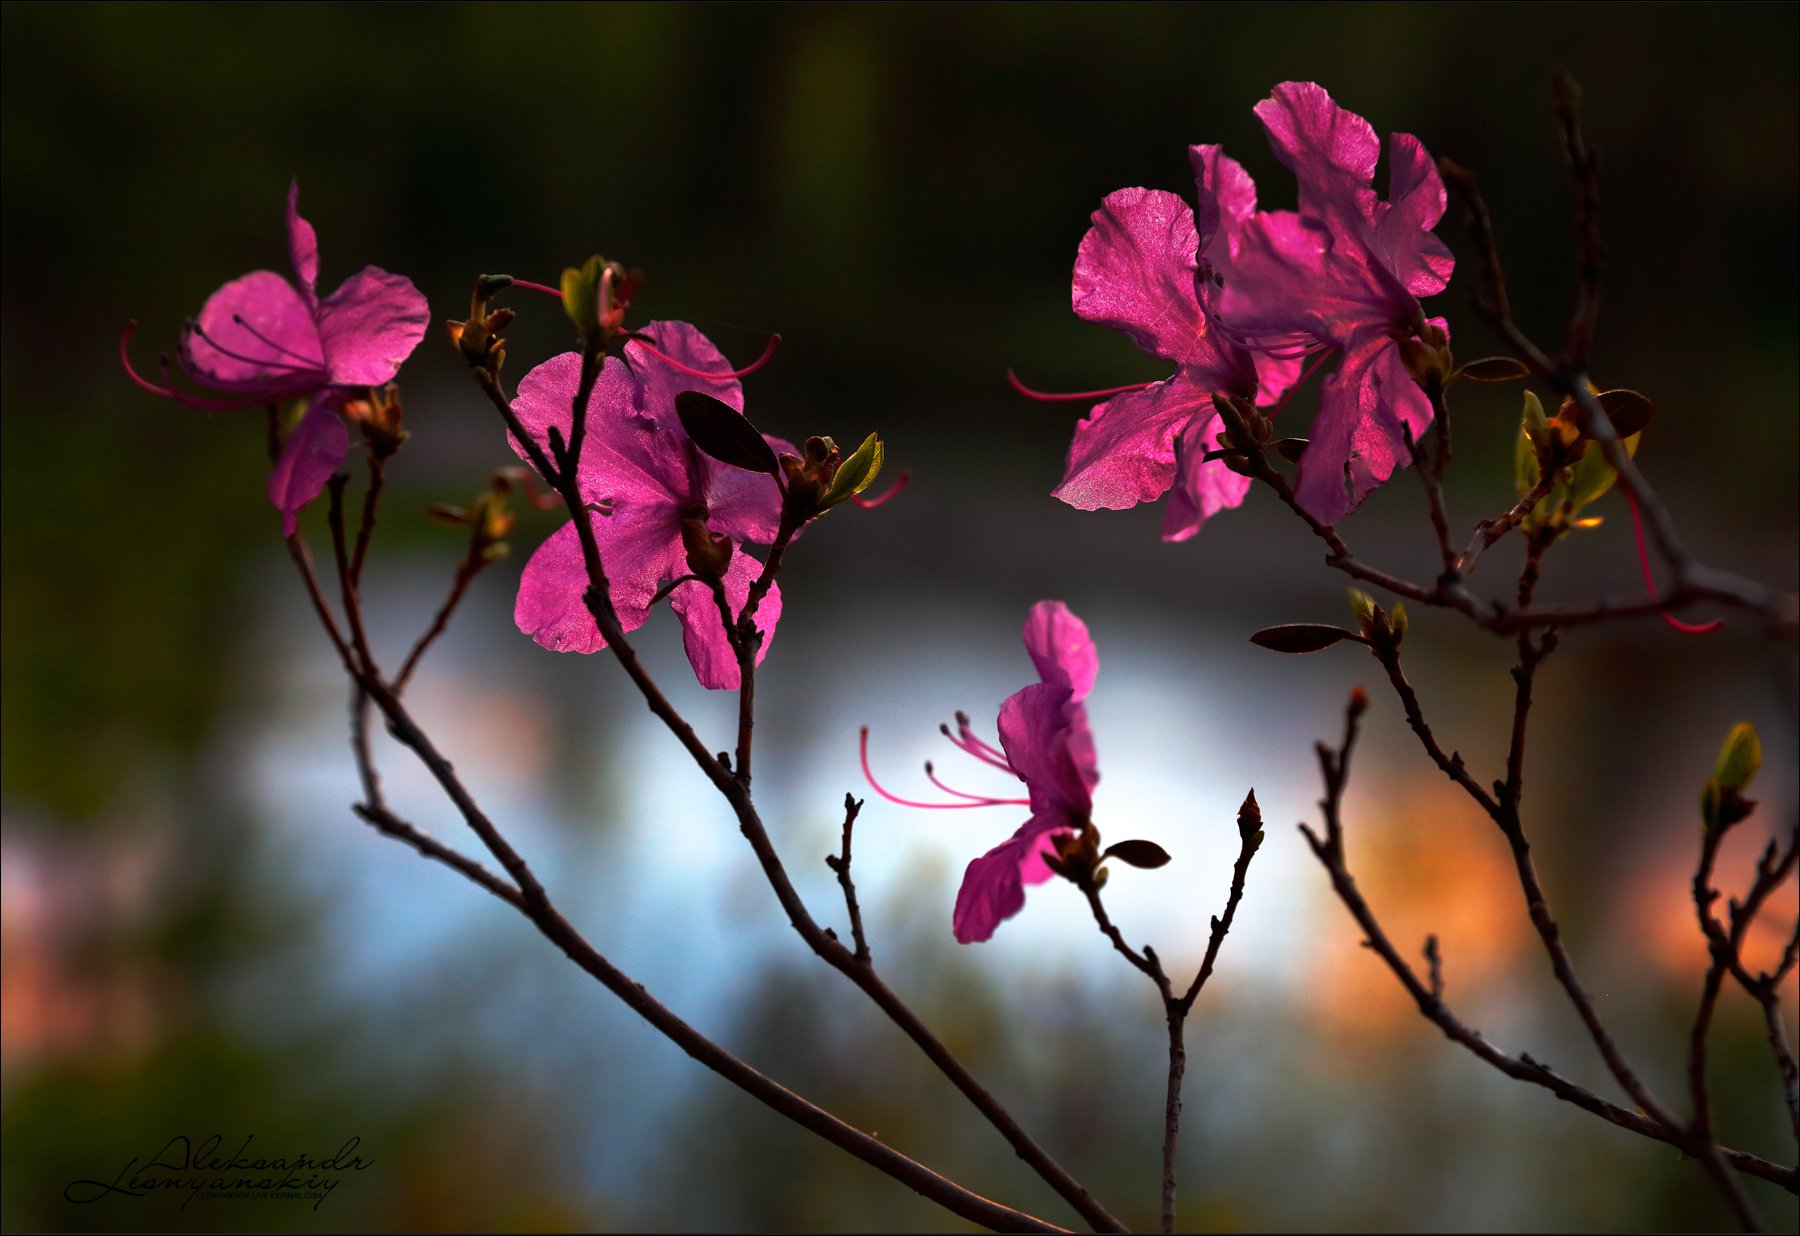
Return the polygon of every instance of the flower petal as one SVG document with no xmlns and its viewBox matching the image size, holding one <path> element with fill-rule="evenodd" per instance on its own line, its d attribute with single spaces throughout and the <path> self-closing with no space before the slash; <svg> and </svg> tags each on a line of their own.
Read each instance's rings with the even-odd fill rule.
<svg viewBox="0 0 1800 1236">
<path fill-rule="evenodd" d="M 209 297 L 182 341 L 181 364 L 196 381 L 212 389 L 255 398 L 271 398 L 310 393 L 328 383 L 323 347 L 310 306 L 290 282 L 270 271 L 256 271 L 223 285 Z"/>
<path fill-rule="evenodd" d="M 291 536 L 295 532 L 298 512 L 320 494 L 348 453 L 349 437 L 347 428 L 335 405 L 335 398 L 328 392 L 321 392 L 312 402 L 285 442 L 268 482 L 268 497 L 283 514 L 283 536 Z"/>
<path fill-rule="evenodd" d="M 423 337 L 430 320 L 427 302 L 409 279 L 370 266 L 355 274 L 319 305 L 318 327 L 333 384 L 355 386 L 376 386 L 389 382 Z"/>
<path fill-rule="evenodd" d="M 1257 199 L 1254 181 L 1239 163 L 1222 153 L 1222 147 L 1215 144 L 1190 146 L 1190 159 L 1197 185 L 1196 221 L 1199 240 L 1199 254 L 1216 266 L 1229 256 L 1229 245 L 1214 246 L 1222 231 L 1228 235 L 1236 225 L 1254 213 Z"/>
<path fill-rule="evenodd" d="M 1128 333 L 1142 350 L 1175 362 L 1190 356 L 1207 332 L 1193 285 L 1198 241 L 1192 209 L 1177 195 L 1164 191 L 1128 187 L 1109 194 L 1092 217 L 1093 225 L 1080 242 L 1072 282 L 1072 306 L 1079 316 Z"/>
<path fill-rule="evenodd" d="M 708 459 L 705 463 L 704 498 L 709 510 L 707 525 L 715 531 L 731 536 L 734 541 L 770 545 L 778 534 L 783 496 L 775 481 L 769 475 L 737 468 Z M 778 457 L 784 454 L 800 457 L 802 451 L 786 440 L 770 435 L 762 435 Z"/>
<path fill-rule="evenodd" d="M 670 594 L 670 605 L 684 627 L 684 647 L 700 684 L 709 689 L 736 689 L 740 684 L 740 672 L 712 590 L 698 581 L 680 585 Z M 752 582 L 761 574 L 762 564 L 740 550 L 734 554 L 724 578 L 726 596 L 734 615 L 742 612 Z M 781 599 L 778 586 L 772 586 L 759 605 L 753 622 L 763 637 L 754 661 L 760 665 L 766 655 L 781 611 Z"/>
<path fill-rule="evenodd" d="M 552 651 L 593 653 L 606 645 L 583 599 L 589 582 L 576 528 L 571 520 L 545 539 L 528 561 L 522 573 L 515 608 L 515 625 L 541 646 Z M 598 527 L 601 517 L 590 514 Z"/>
<path fill-rule="evenodd" d="M 1024 643 L 1042 682 L 1069 688 L 1075 701 L 1084 700 L 1091 690 L 1097 673 L 1099 659 L 1086 625 L 1060 601 L 1045 600 L 1034 605 L 1028 615 L 1023 634 Z"/>
<path fill-rule="evenodd" d="M 1382 214 L 1379 231 L 1395 273 L 1414 296 L 1430 296 L 1444 290 L 1454 270 L 1454 258 L 1445 244 L 1431 232 L 1446 210 L 1446 191 L 1435 163 L 1416 136 L 1395 133 L 1389 138 L 1389 207 Z"/>
<path fill-rule="evenodd" d="M 1025 781 L 1034 812 L 1059 821 L 1064 826 L 1075 827 L 1091 813 L 1091 790 L 1098 780 L 1097 761 L 1084 707 L 1073 699 L 1071 688 L 1059 684 L 1039 683 L 1025 687 L 1002 703 L 998 719 L 999 736 L 1008 762 L 1016 774 Z"/>
<path fill-rule="evenodd" d="M 1394 340 L 1376 328 L 1357 335 L 1339 368 L 1323 384 L 1320 409 L 1310 432 L 1308 446 L 1298 465 L 1296 497 L 1303 509 L 1323 523 L 1336 523 L 1396 470 L 1410 462 L 1402 428 L 1404 424 L 1417 440 L 1433 418 L 1429 400 L 1409 374 Z"/>
<path fill-rule="evenodd" d="M 1222 424 L 1217 414 L 1205 420 L 1195 418 L 1181 437 L 1181 450 L 1174 483 L 1170 488 L 1161 538 L 1170 542 L 1184 541 L 1196 534 L 1207 519 L 1220 510 L 1240 506 L 1253 483 L 1250 478 L 1229 470 L 1222 459 L 1204 460 L 1205 453 L 1217 448 Z"/>
<path fill-rule="evenodd" d="M 1009 839 L 969 863 L 953 911 L 953 934 L 960 943 L 983 942 L 990 938 L 1000 922 L 1016 914 L 1024 905 L 1024 882 L 1039 883 L 1051 873 L 1040 857 L 1051 835 L 1066 830 L 1053 825 L 1045 826 L 1034 816 Z"/>
<path fill-rule="evenodd" d="M 1372 126 L 1363 118 L 1337 105 L 1323 88 L 1315 83 L 1288 82 L 1277 86 L 1268 97 L 1253 108 L 1264 125 L 1274 152 L 1295 174 L 1300 183 L 1301 211 L 1310 212 L 1327 204 L 1322 198 L 1339 194 L 1351 180 L 1366 186 L 1372 181 L 1380 153 L 1380 143 Z"/>
<path fill-rule="evenodd" d="M 1118 395 L 1099 405 L 1078 424 L 1070 448 L 1063 480 L 1052 495 L 1080 510 L 1123 509 L 1160 497 L 1175 479 L 1175 440 L 1195 415 L 1212 413 L 1209 391 L 1199 388 L 1184 371 L 1142 390 Z"/>
<path fill-rule="evenodd" d="M 308 221 L 300 216 L 297 207 L 299 191 L 297 181 L 291 181 L 287 204 L 287 228 L 290 259 L 301 289 L 309 301 L 316 301 L 316 285 L 318 266 L 318 245 L 315 231 Z"/>
</svg>

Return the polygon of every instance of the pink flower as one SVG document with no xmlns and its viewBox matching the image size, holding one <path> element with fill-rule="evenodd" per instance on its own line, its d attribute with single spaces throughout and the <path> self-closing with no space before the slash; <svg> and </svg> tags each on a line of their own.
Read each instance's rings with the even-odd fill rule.
<svg viewBox="0 0 1800 1236">
<path fill-rule="evenodd" d="M 697 449 L 680 424 L 674 396 L 697 389 L 742 412 L 743 394 L 729 363 L 698 330 L 682 322 L 651 323 L 602 368 L 588 404 L 585 441 L 578 465 L 579 487 L 594 529 L 622 630 L 633 631 L 646 622 L 651 604 L 668 584 L 671 607 L 683 625 L 685 650 L 701 684 L 712 689 L 737 688 L 740 673 L 710 586 L 692 577 L 684 534 L 727 538 L 732 553 L 722 581 L 734 613 L 740 613 L 762 565 L 740 549 L 743 542 L 770 544 L 778 533 L 782 496 L 773 477 L 720 464 Z M 524 568 L 515 609 L 516 625 L 548 650 L 592 653 L 606 644 L 583 600 L 589 581 L 573 521 L 545 540 Z M 552 424 L 567 436 L 580 376 L 581 356 L 570 351 L 532 369 L 521 381 L 512 406 L 531 435 L 544 446 Z M 772 586 L 753 619 L 763 637 L 756 660 L 764 657 L 781 611 L 780 590 Z M 773 437 L 766 439 L 777 453 L 798 454 L 794 447 Z"/>
<path fill-rule="evenodd" d="M 1024 903 L 1024 885 L 1041 883 L 1053 873 L 1043 858 L 1055 837 L 1080 831 L 1090 818 L 1092 791 L 1098 780 L 1097 761 L 1083 702 L 1092 688 L 1099 662 L 1085 625 L 1059 601 L 1042 601 L 1033 607 L 1024 628 L 1024 642 L 1041 679 L 1003 702 L 998 716 L 999 749 L 972 734 L 966 717 L 958 714 L 959 733 L 944 732 L 954 745 L 982 762 L 1007 771 L 1026 783 L 1028 798 L 996 798 L 949 789 L 926 765 L 931 782 L 960 801 L 929 804 L 897 797 L 875 782 L 868 764 L 866 727 L 862 734 L 862 765 L 870 784 L 882 797 L 904 806 L 940 809 L 1002 805 L 1029 806 L 1031 815 L 1012 836 L 968 865 L 953 913 L 953 933 L 960 943 L 988 940 L 1000 922 L 1019 912 Z"/>
<path fill-rule="evenodd" d="M 1296 494 L 1302 506 L 1322 522 L 1335 523 L 1410 458 L 1404 442 L 1408 430 L 1416 441 L 1432 420 L 1432 405 L 1405 365 L 1400 341 L 1444 330 L 1441 320 L 1427 323 L 1417 298 L 1444 290 L 1455 264 L 1449 251 L 1430 231 L 1445 211 L 1445 191 L 1434 163 L 1417 138 L 1401 133 L 1390 137 L 1390 199 L 1380 200 L 1371 186 L 1380 150 L 1373 128 L 1362 118 L 1341 108 L 1315 83 L 1284 83 L 1256 107 L 1277 156 L 1294 172 L 1299 184 L 1298 212 L 1256 212 L 1237 227 L 1215 308 L 1234 336 L 1279 355 L 1306 339 L 1341 351 L 1343 363 L 1324 383 L 1320 408 L 1299 466 Z"/>
<path fill-rule="evenodd" d="M 208 411 L 308 398 L 308 408 L 284 445 L 268 484 L 269 499 L 283 513 L 284 535 L 293 534 L 298 511 L 320 493 L 349 450 L 349 435 L 339 410 L 348 399 L 391 380 L 425 333 L 429 319 L 426 300 L 409 280 L 369 265 L 321 301 L 317 294 L 318 246 L 314 229 L 297 212 L 298 185 L 290 184 L 287 208 L 288 245 L 296 282 L 269 271 L 256 271 L 225 284 L 208 298 L 197 317 L 184 324 L 177 360 L 189 379 L 224 398 L 201 398 L 181 392 L 170 382 L 165 357 L 163 386 L 147 382 L 124 361 L 129 376 L 145 390 Z M 121 345 L 122 360 L 131 333 L 129 328 Z"/>
<path fill-rule="evenodd" d="M 1165 541 L 1191 538 L 1213 512 L 1240 504 L 1251 482 L 1204 455 L 1217 447 L 1220 421 L 1212 401 L 1215 393 L 1256 399 L 1267 406 L 1276 402 L 1297 376 L 1298 358 L 1248 352 L 1212 325 L 1196 291 L 1230 247 L 1229 234 L 1255 210 L 1255 187 L 1246 173 L 1215 146 L 1190 148 L 1198 189 L 1199 217 L 1176 194 L 1140 188 L 1119 189 L 1104 200 L 1079 247 L 1071 289 L 1076 314 L 1129 334 L 1142 350 L 1177 365 L 1174 374 L 1161 381 L 1119 392 L 1080 423 L 1070 449 L 1065 477 L 1053 495 L 1080 509 L 1121 509 L 1171 493 L 1162 532 Z"/>
</svg>

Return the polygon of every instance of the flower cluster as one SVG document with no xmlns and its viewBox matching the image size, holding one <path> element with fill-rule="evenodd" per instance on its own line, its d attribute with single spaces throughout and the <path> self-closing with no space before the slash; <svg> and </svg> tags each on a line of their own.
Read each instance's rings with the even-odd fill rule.
<svg viewBox="0 0 1800 1236">
<path fill-rule="evenodd" d="M 1277 410 L 1297 384 L 1306 358 L 1341 354 L 1341 364 L 1323 383 L 1320 408 L 1298 462 L 1296 498 L 1319 522 L 1337 522 L 1402 465 L 1434 415 L 1427 387 L 1447 365 L 1447 329 L 1441 320 L 1427 321 L 1417 299 L 1444 290 L 1453 268 L 1453 257 L 1431 231 L 1445 210 L 1445 191 L 1437 169 L 1417 138 L 1395 133 L 1389 142 L 1389 197 L 1383 201 L 1371 187 L 1381 147 L 1370 124 L 1339 106 L 1315 83 L 1285 83 L 1256 107 L 1276 154 L 1299 182 L 1297 211 L 1259 211 L 1251 177 L 1215 145 L 1190 148 L 1198 186 L 1197 213 L 1173 194 L 1134 187 L 1107 196 L 1078 250 L 1072 286 L 1076 314 L 1129 333 L 1140 348 L 1177 366 L 1163 381 L 1125 390 L 1095 409 L 1077 428 L 1057 497 L 1081 509 L 1119 509 L 1171 493 L 1163 535 L 1172 541 L 1190 537 L 1213 512 L 1240 504 L 1250 482 L 1217 453 L 1221 426 L 1213 398 L 1234 398 Z"/>
</svg>

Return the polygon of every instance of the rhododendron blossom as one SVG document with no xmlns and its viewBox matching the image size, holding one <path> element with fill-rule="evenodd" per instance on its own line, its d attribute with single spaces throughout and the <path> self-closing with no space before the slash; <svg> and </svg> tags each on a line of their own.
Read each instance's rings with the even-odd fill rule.
<svg viewBox="0 0 1800 1236">
<path fill-rule="evenodd" d="M 667 586 L 670 605 L 683 625 L 685 650 L 702 686 L 732 690 L 740 684 L 739 667 L 710 585 L 692 576 L 682 525 L 727 539 L 732 551 L 722 580 L 733 614 L 740 614 L 762 565 L 740 549 L 745 542 L 768 544 L 777 536 L 783 497 L 773 477 L 721 464 L 696 448 L 678 419 L 674 397 L 685 391 L 702 391 L 741 413 L 744 396 L 730 364 L 698 330 L 682 322 L 652 322 L 602 367 L 588 405 L 577 483 L 597 540 L 622 631 L 634 631 L 646 621 L 650 607 Z M 514 613 L 518 627 L 549 650 L 592 653 L 606 644 L 583 599 L 589 583 L 577 528 L 573 521 L 545 540 L 524 568 Z M 567 438 L 582 360 L 572 351 L 552 358 L 525 374 L 512 405 L 523 426 L 546 451 L 551 425 Z M 779 587 L 771 586 L 753 618 L 762 638 L 755 660 L 764 657 L 781 611 Z M 799 454 L 792 445 L 769 436 L 776 453 Z M 513 440 L 513 449 L 529 460 L 523 445 Z"/>
<path fill-rule="evenodd" d="M 1065 477 L 1053 495 L 1080 509 L 1121 509 L 1171 493 L 1163 528 L 1164 540 L 1179 541 L 1192 536 L 1213 512 L 1240 504 L 1251 482 L 1205 454 L 1216 449 L 1221 423 L 1212 401 L 1219 393 L 1274 404 L 1296 378 L 1298 357 L 1248 352 L 1212 326 L 1198 294 L 1215 260 L 1230 248 L 1226 234 L 1255 209 L 1255 188 L 1246 173 L 1215 146 L 1195 146 L 1191 151 L 1198 189 L 1199 215 L 1174 193 L 1140 188 L 1121 189 L 1107 196 L 1079 246 L 1072 284 L 1072 304 L 1077 315 L 1127 333 L 1141 349 L 1178 366 L 1168 379 L 1118 393 L 1079 424 L 1070 449 Z"/>
<path fill-rule="evenodd" d="M 998 716 L 999 749 L 972 734 L 966 718 L 958 714 L 958 733 L 943 729 L 954 745 L 982 762 L 1011 773 L 1026 784 L 1028 798 L 1000 798 L 965 793 L 945 786 L 927 766 L 933 784 L 959 801 L 928 803 L 899 798 L 875 782 L 867 760 L 867 730 L 863 730 L 863 771 L 877 794 L 900 805 L 927 808 L 963 808 L 1000 805 L 1029 806 L 1031 814 L 1012 836 L 969 864 L 954 907 L 953 932 L 959 943 L 989 940 L 999 923 L 1017 913 L 1024 904 L 1024 885 L 1045 882 L 1053 872 L 1044 859 L 1056 837 L 1080 831 L 1090 821 L 1092 791 L 1098 781 L 1097 760 L 1083 702 L 1097 675 L 1098 657 L 1085 625 L 1059 601 L 1042 601 L 1033 607 L 1024 628 L 1024 642 L 1041 679 L 1003 702 Z"/>
<path fill-rule="evenodd" d="M 1389 199 L 1383 202 L 1371 187 L 1381 145 L 1366 120 L 1338 106 L 1320 85 L 1286 82 L 1256 107 L 1276 154 L 1295 174 L 1299 187 L 1297 211 L 1256 212 L 1235 228 L 1220 293 L 1211 305 L 1233 335 L 1273 354 L 1291 354 L 1297 339 L 1327 345 L 1343 355 L 1342 363 L 1323 385 L 1321 405 L 1299 464 L 1296 496 L 1304 509 L 1325 524 L 1338 521 L 1410 458 L 1405 437 L 1417 440 L 1433 419 L 1432 404 L 1407 367 L 1400 341 L 1418 339 L 1441 346 L 1446 328 L 1441 319 L 1427 323 L 1417 298 L 1443 291 L 1455 266 L 1450 251 L 1429 231 L 1445 213 L 1445 190 L 1435 164 L 1416 137 L 1394 133 L 1389 142 Z"/>
<path fill-rule="evenodd" d="M 298 185 L 290 184 L 287 207 L 288 246 L 295 277 L 293 282 L 271 271 L 256 271 L 225 284 L 208 298 L 197 317 L 185 323 L 177 359 L 189 379 L 224 398 L 201 398 L 180 391 L 168 380 L 167 360 L 162 387 L 141 378 L 125 360 L 127 372 L 142 388 L 193 407 L 216 411 L 305 398 L 310 403 L 283 445 L 268 484 L 269 499 L 283 514 L 285 535 L 294 533 L 297 512 L 318 495 L 348 453 L 350 436 L 340 411 L 346 402 L 390 381 L 425 333 L 430 318 L 426 300 L 408 279 L 368 265 L 322 301 L 317 294 L 318 246 L 314 228 L 297 213 Z"/>
</svg>

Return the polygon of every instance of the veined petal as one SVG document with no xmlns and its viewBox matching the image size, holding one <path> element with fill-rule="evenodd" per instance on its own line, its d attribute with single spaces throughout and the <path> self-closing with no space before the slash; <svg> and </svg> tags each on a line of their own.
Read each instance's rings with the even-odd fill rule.
<svg viewBox="0 0 1800 1236">
<path fill-rule="evenodd" d="M 1366 186 L 1373 180 L 1381 148 L 1374 129 L 1365 119 L 1337 105 L 1323 88 L 1315 83 L 1288 82 L 1277 86 L 1268 97 L 1253 108 L 1264 125 L 1274 152 L 1299 180 L 1302 212 L 1325 204 L 1320 197 L 1339 194 L 1345 177 Z"/>
<path fill-rule="evenodd" d="M 704 497 L 709 510 L 708 526 L 739 541 L 767 545 L 773 542 L 778 533 L 783 495 L 772 476 L 734 467 L 708 459 L 704 463 L 705 478 Z M 778 457 L 784 454 L 799 457 L 803 452 L 786 440 L 770 435 L 763 436 Z"/>
<path fill-rule="evenodd" d="M 1099 405 L 1078 424 L 1070 446 L 1064 478 L 1052 495 L 1080 510 L 1123 509 L 1160 497 L 1173 482 L 1175 470 L 1174 440 L 1195 415 L 1211 412 L 1210 392 L 1201 389 L 1183 372 L 1138 391 L 1118 395 Z"/>
<path fill-rule="evenodd" d="M 1060 601 L 1045 600 L 1034 605 L 1028 615 L 1023 632 L 1024 643 L 1042 682 L 1069 688 L 1075 702 L 1083 701 L 1091 690 L 1098 670 L 1097 652 L 1086 625 Z"/>
<path fill-rule="evenodd" d="M 711 588 L 697 581 L 680 585 L 670 594 L 670 605 L 683 625 L 684 649 L 702 687 L 715 690 L 736 689 L 740 684 L 740 671 Z M 724 578 L 725 593 L 733 613 L 740 614 L 753 581 L 761 574 L 762 564 L 741 550 L 734 553 Z M 773 584 L 759 605 L 753 624 L 763 637 L 754 659 L 759 665 L 767 654 L 781 610 L 779 586 Z"/>
<path fill-rule="evenodd" d="M 1398 468 L 1410 462 L 1402 429 L 1403 423 L 1417 440 L 1433 418 L 1429 400 L 1408 372 L 1395 340 L 1375 329 L 1357 335 L 1339 367 L 1323 384 L 1320 409 L 1309 435 L 1309 444 L 1299 463 L 1296 496 L 1303 509 L 1324 523 L 1336 523 Z"/>
<path fill-rule="evenodd" d="M 316 285 L 318 266 L 318 245 L 315 231 L 308 221 L 299 215 L 297 206 L 299 193 L 297 181 L 291 181 L 287 204 L 286 218 L 290 259 L 301 290 L 309 302 L 316 302 Z"/>
<path fill-rule="evenodd" d="M 1035 813 L 1052 815 L 1073 827 L 1091 813 L 1091 790 L 1098 780 L 1097 761 L 1085 711 L 1067 686 L 1042 682 L 1025 687 L 1002 703 L 998 721 L 999 736 L 1009 764 L 1026 783 Z"/>
<path fill-rule="evenodd" d="M 1109 194 L 1092 217 L 1092 226 L 1080 242 L 1072 282 L 1072 308 L 1083 318 L 1126 332 L 1145 351 L 1175 362 L 1187 358 L 1203 345 L 1206 328 L 1193 285 L 1198 241 L 1192 209 L 1175 193 L 1128 187 Z"/>
<path fill-rule="evenodd" d="M 318 306 L 318 328 L 333 385 L 376 386 L 389 382 L 423 337 L 430 320 L 427 302 L 409 279 L 369 266 L 353 276 Z"/>
<path fill-rule="evenodd" d="M 1252 486 L 1251 479 L 1228 469 L 1222 459 L 1205 460 L 1206 453 L 1217 448 L 1223 421 L 1215 414 L 1210 419 L 1194 419 L 1181 437 L 1181 450 L 1174 483 L 1169 492 L 1162 532 L 1164 541 L 1177 542 L 1188 539 L 1197 533 L 1207 519 L 1223 509 L 1239 506 Z"/>
<path fill-rule="evenodd" d="M 577 532 L 571 521 L 543 540 L 522 571 L 515 607 L 515 624 L 543 648 L 560 652 L 593 653 L 606 644 L 583 600 L 589 582 Z M 626 626 L 627 631 L 642 623 L 641 615 L 637 623 Z M 597 526 L 602 517 L 590 513 Z"/>
<path fill-rule="evenodd" d="M 320 494 L 348 453 L 349 437 L 347 428 L 335 406 L 335 397 L 329 392 L 321 392 L 314 399 L 283 445 L 268 483 L 268 497 L 283 514 L 283 536 L 292 536 L 296 528 L 298 512 Z"/>
<path fill-rule="evenodd" d="M 1046 825 L 1035 816 L 1005 841 L 968 864 L 953 913 L 953 934 L 961 944 L 989 940 L 999 923 L 1019 912 L 1024 902 L 1024 884 L 1040 882 L 1051 874 L 1040 856 L 1054 834 L 1066 830 L 1053 823 Z"/>
<path fill-rule="evenodd" d="M 181 355 L 183 366 L 195 380 L 215 390 L 252 397 L 266 397 L 310 393 L 329 382 L 321 339 L 309 304 L 289 281 L 269 271 L 256 271 L 223 285 L 208 298 L 193 326 L 185 333 Z"/>
<path fill-rule="evenodd" d="M 1196 223 L 1199 239 L 1199 254 L 1215 265 L 1221 265 L 1229 255 L 1227 244 L 1215 247 L 1222 231 L 1228 233 L 1239 223 L 1254 213 L 1257 201 L 1255 183 L 1239 163 L 1222 153 L 1222 147 L 1215 144 L 1190 146 L 1190 159 L 1197 185 Z"/>
<path fill-rule="evenodd" d="M 1413 295 L 1422 297 L 1436 294 L 1445 288 L 1454 270 L 1454 258 L 1445 244 L 1431 232 L 1446 211 L 1446 192 L 1436 165 L 1417 137 L 1398 133 L 1391 135 L 1389 146 L 1390 180 L 1389 203 L 1380 220 L 1379 233 L 1395 274 Z"/>
</svg>

